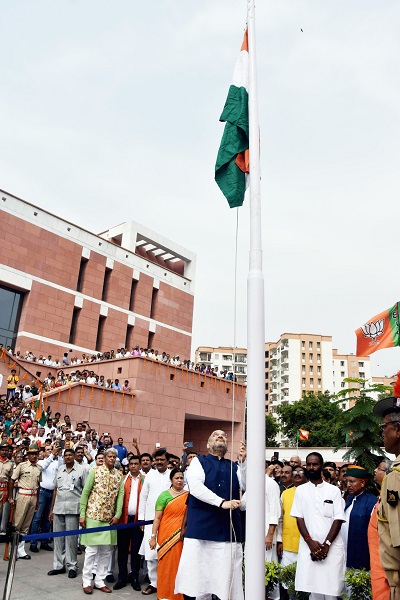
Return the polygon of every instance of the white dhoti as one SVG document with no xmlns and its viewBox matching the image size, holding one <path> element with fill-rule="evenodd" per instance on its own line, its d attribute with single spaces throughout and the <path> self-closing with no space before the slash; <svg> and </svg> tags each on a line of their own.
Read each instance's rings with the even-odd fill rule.
<svg viewBox="0 0 400 600">
<path fill-rule="evenodd" d="M 185 538 L 175 584 L 175 593 L 182 593 L 200 600 L 204 600 L 214 594 L 221 600 L 243 600 L 242 567 L 242 545 L 238 543 L 207 541 L 189 538 Z"/>
</svg>

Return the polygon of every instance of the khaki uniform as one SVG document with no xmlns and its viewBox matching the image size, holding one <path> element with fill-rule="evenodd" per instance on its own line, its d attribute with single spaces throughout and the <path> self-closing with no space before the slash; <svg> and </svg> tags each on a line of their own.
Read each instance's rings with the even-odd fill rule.
<svg viewBox="0 0 400 600">
<path fill-rule="evenodd" d="M 4 462 L 0 460 L 0 531 L 5 532 L 6 530 L 10 512 L 10 506 L 8 502 L 8 483 L 12 474 L 14 465 L 12 461 L 7 459 Z"/>
<path fill-rule="evenodd" d="M 13 524 L 17 531 L 23 534 L 27 534 L 37 505 L 39 484 L 41 480 L 41 467 L 33 464 L 29 461 L 18 464 L 11 478 L 18 483 L 18 491 Z"/>
<path fill-rule="evenodd" d="M 400 581 L 399 577 L 400 565 L 400 454 L 393 463 L 393 471 L 385 476 L 382 484 L 381 497 L 378 512 L 378 523 L 380 558 L 381 564 L 386 574 L 390 587 L 390 600 L 400 600 Z"/>
</svg>

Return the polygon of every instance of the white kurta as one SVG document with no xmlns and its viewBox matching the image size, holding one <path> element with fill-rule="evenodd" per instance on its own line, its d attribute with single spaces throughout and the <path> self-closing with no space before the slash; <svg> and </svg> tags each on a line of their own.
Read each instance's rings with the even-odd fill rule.
<svg viewBox="0 0 400 600">
<path fill-rule="evenodd" d="M 313 540 L 323 543 L 330 530 L 334 520 L 345 521 L 342 498 L 339 489 L 325 482 L 317 485 L 310 482 L 297 487 L 290 516 L 303 518 L 309 534 Z M 310 549 L 301 535 L 297 564 L 295 584 L 295 590 L 333 596 L 340 596 L 343 589 L 343 580 L 345 560 L 345 555 L 342 537 L 339 533 L 330 548 L 326 560 L 312 562 L 310 555 Z"/>
<path fill-rule="evenodd" d="M 155 516 L 155 507 L 158 496 L 164 491 L 168 490 L 171 484 L 170 479 L 170 470 L 168 469 L 163 473 L 153 469 L 149 471 L 145 478 L 141 492 L 139 502 L 138 520 L 153 520 Z M 149 546 L 149 541 L 152 530 L 152 523 L 144 527 L 144 535 L 141 547 L 139 553 L 145 556 L 145 560 L 157 560 L 157 550 L 151 550 Z"/>
<path fill-rule="evenodd" d="M 180 593 L 196 597 L 196 600 L 211 600 L 211 592 L 221 600 L 243 600 L 242 569 L 242 543 L 201 540 L 185 538 L 179 566 L 175 583 L 175 594 Z M 202 501 L 215 506 L 220 506 L 223 499 L 209 489 L 204 485 L 205 479 L 205 473 L 198 458 L 194 458 L 187 471 L 188 486 L 191 494 Z M 238 468 L 237 472 L 240 485 L 244 487 L 246 463 Z"/>
</svg>

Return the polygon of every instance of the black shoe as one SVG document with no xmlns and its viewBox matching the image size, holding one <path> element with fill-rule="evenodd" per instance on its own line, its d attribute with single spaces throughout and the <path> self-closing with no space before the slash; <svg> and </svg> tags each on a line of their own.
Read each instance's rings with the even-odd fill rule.
<svg viewBox="0 0 400 600">
<path fill-rule="evenodd" d="M 31 552 L 36 553 L 40 552 L 39 551 L 39 548 L 38 550 L 37 546 L 30 545 L 30 548 L 29 548 Z"/>
<path fill-rule="evenodd" d="M 50 570 L 47 574 L 50 576 L 62 574 L 66 573 L 66 569 L 67 568 L 63 567 L 60 569 L 56 569 Z"/>
<path fill-rule="evenodd" d="M 49 551 L 53 551 L 53 549 L 49 544 L 45 543 L 46 544 L 41 544 L 40 549 L 43 550 Z"/>
<path fill-rule="evenodd" d="M 113 574 L 111 574 L 106 576 L 106 581 L 109 583 L 113 583 L 115 582 L 115 578 Z"/>
<path fill-rule="evenodd" d="M 27 555 L 25 555 L 21 557 L 17 557 L 18 560 L 30 560 L 31 558 L 31 556 L 26 554 Z"/>
<path fill-rule="evenodd" d="M 79 547 L 77 550 L 77 555 L 82 555 L 82 551 Z"/>
<path fill-rule="evenodd" d="M 125 582 L 121 580 L 117 580 L 113 587 L 113 590 L 117 590 L 121 589 L 126 586 L 126 582 Z"/>
<path fill-rule="evenodd" d="M 77 573 L 76 570 L 70 569 L 72 570 L 69 570 L 68 574 L 68 578 L 75 578 L 77 577 Z"/>
<path fill-rule="evenodd" d="M 136 591 L 141 591 L 141 587 L 138 581 L 138 579 L 133 579 L 131 584 L 132 588 Z"/>
</svg>

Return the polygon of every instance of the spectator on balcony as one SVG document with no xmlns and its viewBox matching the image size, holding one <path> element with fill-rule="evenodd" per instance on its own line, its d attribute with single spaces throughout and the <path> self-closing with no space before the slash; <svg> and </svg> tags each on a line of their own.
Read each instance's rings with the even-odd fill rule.
<svg viewBox="0 0 400 600">
<path fill-rule="evenodd" d="M 86 379 L 86 383 L 90 385 L 94 385 L 97 383 L 97 379 L 93 371 L 90 371 L 90 372 Z"/>
<path fill-rule="evenodd" d="M 100 375 L 99 379 L 97 383 L 98 386 L 102 387 L 106 387 L 106 382 L 104 376 L 105 375 Z"/>
<path fill-rule="evenodd" d="M 115 389 L 116 390 L 121 391 L 121 387 L 119 381 L 119 379 L 115 379 L 113 384 L 111 385 L 111 389 Z"/>
<path fill-rule="evenodd" d="M 126 380 L 125 379 L 124 384 L 121 389 L 122 389 L 123 392 L 131 392 L 131 388 L 128 380 Z"/>
<path fill-rule="evenodd" d="M 26 385 L 23 390 L 22 394 L 22 398 L 24 402 L 29 402 L 33 395 L 31 391 L 31 389 L 29 385 Z"/>
<path fill-rule="evenodd" d="M 139 348 L 139 346 L 135 346 L 132 350 L 132 356 L 140 356 L 141 354 Z"/>
<path fill-rule="evenodd" d="M 16 373 L 16 369 L 12 369 L 10 374 L 7 378 L 7 385 L 6 400 L 7 403 L 10 398 L 14 401 L 17 386 L 19 379 Z"/>
<path fill-rule="evenodd" d="M 68 357 L 68 352 L 67 352 L 63 354 L 62 365 L 65 366 L 69 366 L 70 363 Z"/>
</svg>

